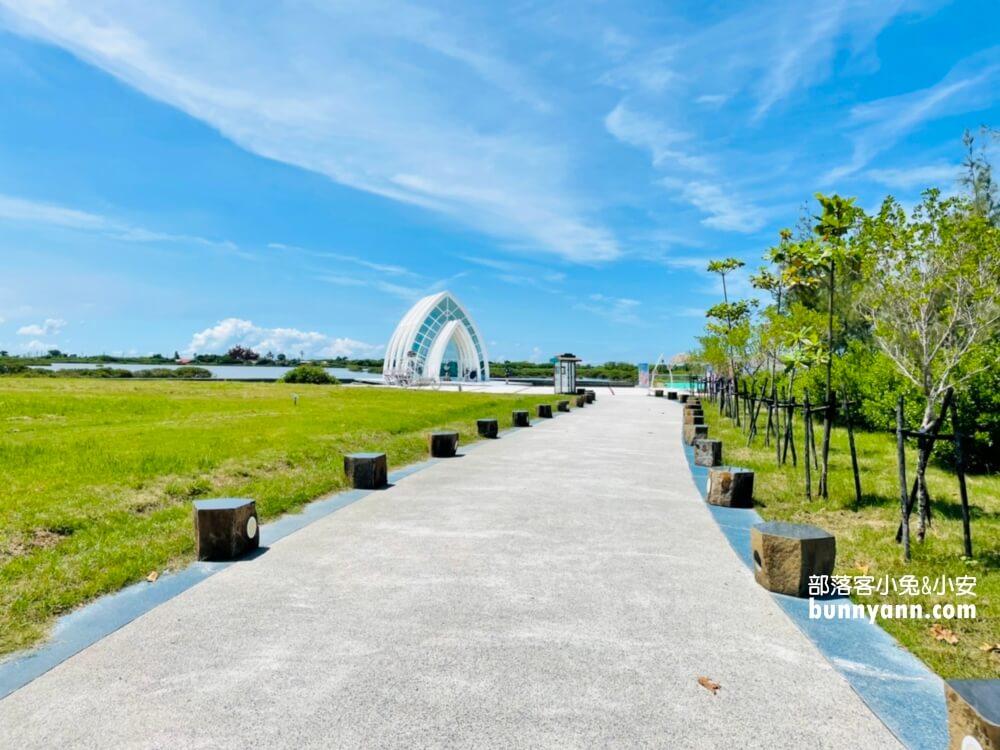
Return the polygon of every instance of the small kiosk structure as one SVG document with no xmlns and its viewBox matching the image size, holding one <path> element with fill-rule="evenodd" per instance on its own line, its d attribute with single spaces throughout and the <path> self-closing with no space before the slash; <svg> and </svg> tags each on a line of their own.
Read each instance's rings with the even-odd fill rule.
<svg viewBox="0 0 1000 750">
<path fill-rule="evenodd" d="M 582 360 L 571 353 L 564 353 L 553 358 L 551 361 L 554 365 L 554 392 L 557 394 L 576 394 L 576 364 Z"/>
</svg>

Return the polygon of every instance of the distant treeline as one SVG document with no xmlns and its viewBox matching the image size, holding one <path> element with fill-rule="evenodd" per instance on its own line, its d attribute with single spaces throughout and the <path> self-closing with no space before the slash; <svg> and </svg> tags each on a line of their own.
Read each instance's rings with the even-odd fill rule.
<svg viewBox="0 0 1000 750">
<path fill-rule="evenodd" d="M 71 368 L 56 370 L 41 369 L 20 363 L 0 362 L 0 376 L 13 376 L 47 378 L 81 378 L 113 379 L 128 378 L 203 379 L 212 378 L 211 371 L 200 367 L 186 366 L 174 368 L 163 367 L 138 370 L 105 367 L 91 368 Z"/>
<path fill-rule="evenodd" d="M 63 370 L 56 374 L 71 372 L 88 377 L 211 377 L 207 372 L 196 365 L 285 366 L 294 367 L 304 363 L 326 368 L 342 368 L 357 372 L 364 371 L 381 372 L 384 359 L 351 359 L 344 357 L 303 360 L 269 352 L 262 354 L 239 347 L 235 347 L 225 354 L 199 354 L 185 360 L 190 366 L 173 369 L 166 368 L 161 365 L 175 364 L 182 359 L 177 352 L 172 359 L 157 354 L 146 357 L 115 357 L 108 355 L 91 356 L 66 354 L 53 349 L 46 357 L 11 356 L 0 350 L 0 374 L 23 373 L 28 365 L 70 364 L 74 363 L 103 365 L 126 364 L 151 365 L 152 369 L 133 372 L 127 375 L 117 374 L 125 371 L 104 367 L 99 370 Z M 638 381 L 638 369 L 636 363 L 612 361 L 602 364 L 578 364 L 577 370 L 578 377 L 633 382 Z M 552 377 L 554 369 L 551 363 L 503 360 L 490 362 L 491 375 L 495 378 L 514 377 Z M 700 374 L 700 365 L 679 364 L 673 367 L 674 378 Z M 158 373 L 162 372 L 201 371 L 207 374 L 167 375 Z M 662 365 L 657 375 L 667 376 L 668 369 Z"/>
</svg>

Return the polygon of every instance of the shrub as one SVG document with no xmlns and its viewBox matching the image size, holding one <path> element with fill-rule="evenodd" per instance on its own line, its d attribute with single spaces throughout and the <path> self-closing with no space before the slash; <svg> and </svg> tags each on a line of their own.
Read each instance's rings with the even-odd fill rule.
<svg viewBox="0 0 1000 750">
<path fill-rule="evenodd" d="M 299 365 L 284 375 L 282 381 L 286 383 L 309 384 L 337 384 L 338 380 L 321 367 L 313 365 Z"/>
</svg>

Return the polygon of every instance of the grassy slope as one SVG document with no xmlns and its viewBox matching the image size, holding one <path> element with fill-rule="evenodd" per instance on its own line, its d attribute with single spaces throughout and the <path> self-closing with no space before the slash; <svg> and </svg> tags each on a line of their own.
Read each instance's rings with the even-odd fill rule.
<svg viewBox="0 0 1000 750">
<path fill-rule="evenodd" d="M 1000 644 L 1000 619 L 997 607 L 1000 602 L 1000 476 L 967 477 L 972 519 L 974 562 L 962 560 L 962 528 L 956 476 L 933 466 L 927 473 L 933 500 L 933 520 L 926 539 L 922 544 L 915 541 L 915 517 L 911 525 L 914 535 L 912 562 L 904 565 L 901 548 L 894 540 L 899 518 L 899 494 L 894 435 L 856 433 L 862 480 L 863 504 L 856 506 L 847 435 L 845 430 L 835 430 L 831 441 L 830 500 L 805 501 L 801 419 L 796 425 L 796 443 L 799 453 L 799 468 L 777 467 L 773 448 L 764 448 L 761 435 L 748 450 L 744 433 L 718 414 L 718 407 L 706 402 L 705 411 L 710 436 L 724 440 L 724 462 L 755 469 L 755 495 L 760 515 L 769 520 L 786 520 L 816 524 L 837 535 L 837 575 L 862 575 L 866 566 L 868 576 L 897 578 L 909 574 L 934 581 L 943 576 L 976 576 L 976 598 L 946 596 L 891 597 L 854 597 L 858 603 L 922 603 L 926 611 L 934 603 L 977 603 L 977 619 L 973 621 L 940 621 L 960 637 L 954 646 L 934 639 L 930 632 L 931 621 L 883 620 L 879 624 L 944 678 L 1000 678 L 1000 655 L 979 649 L 985 643 Z M 911 481 L 916 452 L 908 451 L 908 471 Z M 821 424 L 816 427 L 817 446 L 821 440 Z M 813 471 L 814 495 L 818 473 Z"/>
<path fill-rule="evenodd" d="M 462 443 L 476 439 L 475 419 L 494 416 L 509 425 L 510 411 L 554 398 L 275 384 L 135 382 L 6 378 L 0 381 L 0 655 L 30 645 L 44 636 L 55 617 L 92 598 L 144 578 L 150 571 L 179 566 L 194 557 L 190 500 L 205 496 L 234 495 L 254 497 L 264 519 L 289 511 L 325 493 L 344 488 L 342 453 L 364 450 L 386 451 L 391 469 L 426 457 L 425 431 L 446 426 L 460 431 Z M 298 406 L 293 406 L 292 393 L 300 394 Z"/>
</svg>

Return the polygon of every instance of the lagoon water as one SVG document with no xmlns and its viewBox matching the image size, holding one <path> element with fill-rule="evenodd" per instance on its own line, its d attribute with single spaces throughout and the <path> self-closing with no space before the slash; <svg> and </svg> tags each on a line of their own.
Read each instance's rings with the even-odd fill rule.
<svg viewBox="0 0 1000 750">
<path fill-rule="evenodd" d="M 196 366 L 210 371 L 214 379 L 241 380 L 277 380 L 293 368 L 285 366 L 209 365 L 192 363 L 187 366 Z M 56 363 L 39 367 L 37 369 L 63 370 L 68 369 L 95 369 L 101 366 L 117 369 L 123 369 L 135 371 L 156 368 L 164 368 L 175 369 L 182 365 L 170 364 L 145 365 L 141 364 L 114 364 L 101 365 L 90 363 Z M 342 380 L 359 380 L 375 382 L 382 382 L 382 372 L 370 372 L 354 371 L 343 368 L 325 368 L 328 373 Z"/>
</svg>

